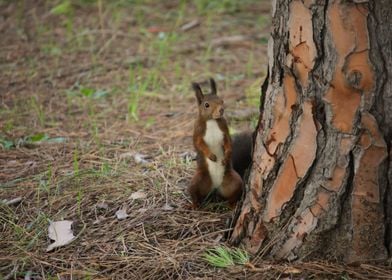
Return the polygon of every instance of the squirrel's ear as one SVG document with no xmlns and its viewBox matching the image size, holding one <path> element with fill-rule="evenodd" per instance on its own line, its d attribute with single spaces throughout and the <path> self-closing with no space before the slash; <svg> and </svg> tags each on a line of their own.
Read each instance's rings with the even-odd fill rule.
<svg viewBox="0 0 392 280">
<path fill-rule="evenodd" d="M 210 78 L 211 94 L 216 95 L 217 93 L 217 89 L 215 80 L 212 78 Z"/>
<path fill-rule="evenodd" d="M 199 105 L 201 104 L 204 96 L 201 89 L 200 85 L 197 83 L 192 83 L 192 87 L 195 92 L 195 95 L 197 99 Z"/>
</svg>

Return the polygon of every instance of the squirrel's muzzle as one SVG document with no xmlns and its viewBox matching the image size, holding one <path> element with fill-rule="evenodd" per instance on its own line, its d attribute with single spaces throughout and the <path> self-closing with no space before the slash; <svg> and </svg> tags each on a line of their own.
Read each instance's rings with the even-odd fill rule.
<svg viewBox="0 0 392 280">
<path fill-rule="evenodd" d="M 223 117 L 224 111 L 224 110 L 223 106 L 219 106 L 216 108 L 215 109 L 213 113 L 213 117 L 214 119 L 218 119 L 222 117 Z"/>
</svg>

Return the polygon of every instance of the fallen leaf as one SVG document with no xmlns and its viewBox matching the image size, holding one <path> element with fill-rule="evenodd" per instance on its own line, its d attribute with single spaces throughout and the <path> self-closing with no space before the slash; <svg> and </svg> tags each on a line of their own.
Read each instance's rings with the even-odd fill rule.
<svg viewBox="0 0 392 280">
<path fill-rule="evenodd" d="M 148 196 L 147 195 L 145 192 L 138 190 L 140 191 L 137 191 L 133 193 L 130 195 L 129 199 L 136 200 L 140 199 L 144 199 Z"/>
<path fill-rule="evenodd" d="M 96 204 L 97 209 L 101 209 L 106 210 L 108 209 L 108 204 L 104 203 L 105 202 L 101 202 Z"/>
<path fill-rule="evenodd" d="M 140 164 L 144 164 L 149 162 L 146 159 L 147 156 L 143 154 L 138 153 L 134 153 L 136 154 L 133 154 L 134 159 L 136 163 Z"/>
<path fill-rule="evenodd" d="M 174 209 L 172 206 L 166 203 L 162 208 L 162 209 L 166 211 L 170 211 Z"/>
<path fill-rule="evenodd" d="M 65 221 L 61 221 L 51 222 L 48 228 L 48 234 L 49 238 L 55 241 L 55 242 L 49 245 L 46 250 L 48 252 L 54 249 L 55 248 L 67 245 L 71 243 L 75 238 L 72 231 L 71 226 L 73 222 L 74 221 L 63 220 Z"/>
<path fill-rule="evenodd" d="M 116 213 L 115 213 L 118 220 L 122 220 L 127 218 L 128 216 L 128 214 L 127 214 L 125 209 L 118 209 L 120 210 L 116 211 Z"/>
</svg>

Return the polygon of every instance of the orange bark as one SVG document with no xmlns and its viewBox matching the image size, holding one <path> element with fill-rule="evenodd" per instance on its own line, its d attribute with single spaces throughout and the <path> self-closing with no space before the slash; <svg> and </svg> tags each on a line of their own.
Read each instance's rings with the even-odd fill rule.
<svg viewBox="0 0 392 280">
<path fill-rule="evenodd" d="M 289 32 L 290 36 L 289 41 L 290 55 L 288 55 L 288 66 L 293 67 L 294 71 L 298 76 L 301 83 L 302 87 L 306 88 L 308 84 L 308 74 L 312 69 L 314 65 L 314 60 L 316 53 L 316 48 L 313 41 L 313 30 L 311 27 L 312 16 L 309 9 L 300 1 L 295 1 L 290 4 Z"/>
<path fill-rule="evenodd" d="M 372 87 L 373 77 L 371 67 L 368 60 L 368 51 L 369 46 L 366 21 L 367 19 L 368 11 L 361 6 L 350 6 L 334 3 L 328 11 L 328 16 L 331 28 L 331 32 L 338 56 L 338 60 L 331 85 L 327 93 L 324 98 L 331 105 L 332 121 L 333 125 L 339 130 L 346 133 L 351 133 L 353 129 L 353 121 L 359 107 L 361 99 L 360 90 L 369 91 Z"/>
<path fill-rule="evenodd" d="M 316 137 L 317 133 L 315 124 L 313 120 L 312 110 L 312 106 L 311 102 L 305 102 L 303 105 L 303 114 L 299 122 L 297 134 L 298 135 L 293 141 L 289 151 L 289 155 L 283 165 L 276 181 L 270 190 L 265 211 L 264 220 L 268 222 L 281 213 L 283 205 L 289 201 L 292 197 L 299 180 L 304 177 L 307 171 L 314 160 L 316 151 Z"/>
</svg>

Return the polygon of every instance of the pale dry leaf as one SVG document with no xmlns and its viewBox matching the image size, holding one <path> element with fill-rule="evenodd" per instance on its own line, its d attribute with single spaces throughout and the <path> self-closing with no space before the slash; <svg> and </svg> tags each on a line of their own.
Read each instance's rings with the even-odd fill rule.
<svg viewBox="0 0 392 280">
<path fill-rule="evenodd" d="M 131 194 L 129 198 L 129 199 L 136 200 L 145 199 L 147 196 L 148 195 L 144 192 L 140 190 L 138 191 L 137 191 Z"/>
<path fill-rule="evenodd" d="M 149 162 L 146 159 L 147 156 L 143 154 L 138 153 L 134 153 L 136 154 L 133 154 L 134 159 L 136 163 L 141 164 L 145 164 Z"/>
<path fill-rule="evenodd" d="M 116 213 L 115 213 L 118 220 L 122 220 L 127 218 L 128 216 L 128 214 L 127 214 L 125 209 L 118 209 L 120 210 L 116 211 Z"/>
<path fill-rule="evenodd" d="M 107 210 L 108 208 L 108 204 L 104 202 L 100 202 L 96 204 L 97 209 Z"/>
<path fill-rule="evenodd" d="M 162 208 L 162 209 L 166 211 L 170 211 L 174 209 L 172 206 L 166 203 Z"/>
<path fill-rule="evenodd" d="M 75 238 L 72 231 L 71 226 L 73 222 L 74 221 L 63 220 L 65 221 L 60 221 L 50 222 L 50 224 L 48 228 L 48 234 L 49 238 L 55 241 L 47 247 L 46 251 L 48 252 L 54 249 L 55 248 L 64 246 L 70 244 Z"/>
</svg>

